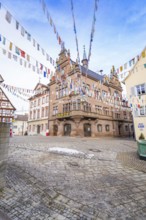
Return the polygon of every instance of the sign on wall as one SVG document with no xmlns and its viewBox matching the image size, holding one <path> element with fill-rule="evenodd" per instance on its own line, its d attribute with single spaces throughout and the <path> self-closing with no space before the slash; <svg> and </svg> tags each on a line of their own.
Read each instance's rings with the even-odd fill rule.
<svg viewBox="0 0 146 220">
<path fill-rule="evenodd" d="M 145 126 L 144 127 L 144 123 L 138 123 L 138 128 L 141 130 L 143 130 Z"/>
</svg>

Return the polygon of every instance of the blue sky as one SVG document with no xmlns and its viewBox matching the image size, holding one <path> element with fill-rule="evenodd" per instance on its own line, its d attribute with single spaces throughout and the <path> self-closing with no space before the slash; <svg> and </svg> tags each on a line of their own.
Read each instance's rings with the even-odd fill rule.
<svg viewBox="0 0 146 220">
<path fill-rule="evenodd" d="M 92 53 L 89 68 L 95 71 L 102 69 L 104 74 L 109 74 L 110 70 L 113 64 L 117 68 L 130 60 L 141 52 L 146 45 L 146 4 L 145 0 L 99 0 L 98 9 L 96 19 L 95 33 L 92 48 Z M 20 23 L 37 41 L 55 60 L 60 52 L 60 47 L 56 39 L 56 37 L 42 10 L 40 0 L 1 0 L 1 2 Z M 46 0 L 47 8 L 56 26 L 56 28 L 62 38 L 65 42 L 66 49 L 70 49 L 72 59 L 76 60 L 77 55 L 76 50 L 75 38 L 73 30 L 73 23 L 71 13 L 71 9 L 70 0 Z M 94 0 L 74 0 L 74 10 L 76 22 L 80 53 L 81 60 L 83 53 L 83 45 L 86 45 L 86 53 L 89 49 L 89 46 L 91 27 L 93 16 Z M 6 84 L 8 79 L 11 79 L 10 84 L 14 84 L 14 86 L 22 86 L 21 78 L 14 81 L 10 78 L 7 77 L 9 72 L 5 72 Z M 26 89 L 29 84 L 29 89 L 33 89 L 39 78 L 30 81 L 30 84 L 24 82 L 23 85 Z M 10 41 L 12 36 L 9 30 L 7 30 Z M 25 73 L 21 73 L 21 75 Z"/>
<path fill-rule="evenodd" d="M 113 64 L 117 67 L 134 57 L 146 46 L 146 7 L 145 0 L 99 0 L 99 7 L 97 13 L 97 18 L 91 59 L 90 68 L 96 71 L 98 69 L 103 69 L 104 73 L 108 73 Z M 48 23 L 42 11 L 39 0 L 31 0 L 27 1 L 15 0 L 3 0 L 2 3 L 4 3 L 12 13 L 30 32 L 50 53 L 56 59 L 60 49 L 56 40 L 56 36 L 54 35 L 53 30 Z M 76 48 L 73 30 L 70 2 L 69 0 L 46 0 L 47 7 L 52 17 L 57 29 L 65 43 L 66 48 L 71 50 L 71 56 L 76 60 Z M 80 53 L 82 59 L 83 47 L 84 43 L 88 52 L 92 19 L 94 0 L 74 0 L 74 6 L 77 29 Z"/>
</svg>

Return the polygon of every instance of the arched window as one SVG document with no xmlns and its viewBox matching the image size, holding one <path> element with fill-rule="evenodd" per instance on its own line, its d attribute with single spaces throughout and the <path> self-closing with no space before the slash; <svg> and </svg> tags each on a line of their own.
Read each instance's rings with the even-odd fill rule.
<svg viewBox="0 0 146 220">
<path fill-rule="evenodd" d="M 105 125 L 105 129 L 108 133 L 110 130 L 110 126 L 109 125 Z"/>
<path fill-rule="evenodd" d="M 102 125 L 100 124 L 97 125 L 97 130 L 98 132 L 102 132 Z"/>
</svg>

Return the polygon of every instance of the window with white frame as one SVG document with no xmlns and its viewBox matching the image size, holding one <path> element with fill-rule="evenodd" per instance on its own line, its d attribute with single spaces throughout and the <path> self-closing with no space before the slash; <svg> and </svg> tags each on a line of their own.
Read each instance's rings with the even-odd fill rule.
<svg viewBox="0 0 146 220">
<path fill-rule="evenodd" d="M 44 117 L 44 107 L 42 107 L 42 112 L 41 116 Z"/>
<path fill-rule="evenodd" d="M 40 104 L 40 97 L 38 100 L 38 107 Z"/>
<path fill-rule="evenodd" d="M 140 109 L 140 116 L 142 116 L 146 115 L 146 106 L 141 106 Z"/>
<path fill-rule="evenodd" d="M 43 97 L 42 100 L 42 104 L 46 103 L 45 102 L 45 97 Z"/>
<path fill-rule="evenodd" d="M 107 97 L 107 92 L 103 90 L 102 93 L 102 97 L 105 98 Z"/>
<path fill-rule="evenodd" d="M 102 106 L 96 105 L 95 104 L 95 109 L 97 113 L 102 114 Z"/>
<path fill-rule="evenodd" d="M 46 103 L 50 102 L 49 101 L 49 95 L 47 95 L 46 98 Z"/>
<path fill-rule="evenodd" d="M 137 85 L 136 87 L 136 91 L 137 95 L 145 94 L 146 92 L 146 84 L 140 84 L 142 85 Z"/>
<path fill-rule="evenodd" d="M 68 104 L 64 104 L 63 107 L 63 113 L 70 112 L 70 111 L 71 107 L 70 109 L 71 105 L 70 103 L 66 103 Z"/>
<path fill-rule="evenodd" d="M 104 115 L 109 115 L 109 108 L 105 107 L 103 107 L 103 111 Z"/>
<path fill-rule="evenodd" d="M 59 114 L 58 113 L 58 106 L 54 106 L 53 109 L 53 115 Z"/>
<path fill-rule="evenodd" d="M 47 118 L 48 114 L 48 107 L 46 107 L 45 110 L 45 115 Z"/>
</svg>

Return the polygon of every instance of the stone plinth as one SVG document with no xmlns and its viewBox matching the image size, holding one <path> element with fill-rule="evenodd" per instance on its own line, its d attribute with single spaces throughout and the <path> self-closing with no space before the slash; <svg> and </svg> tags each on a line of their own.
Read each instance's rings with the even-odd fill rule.
<svg viewBox="0 0 146 220">
<path fill-rule="evenodd" d="M 8 154 L 9 137 L 10 133 L 9 134 L 10 130 L 10 126 L 9 124 L 0 122 L 0 190 L 2 190 L 5 185 L 5 180 L 6 170 Z"/>
</svg>

